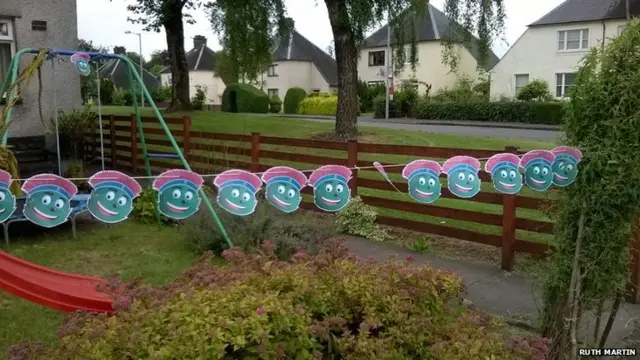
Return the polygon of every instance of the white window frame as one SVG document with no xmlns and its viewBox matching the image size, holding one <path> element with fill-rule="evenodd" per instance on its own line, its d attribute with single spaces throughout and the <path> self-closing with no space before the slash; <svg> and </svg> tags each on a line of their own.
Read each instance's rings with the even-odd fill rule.
<svg viewBox="0 0 640 360">
<path fill-rule="evenodd" d="M 277 66 L 277 64 L 273 64 L 269 66 L 267 70 L 267 76 L 270 77 L 277 77 L 278 75 L 276 70 Z"/>
<path fill-rule="evenodd" d="M 411 44 L 409 44 L 405 46 L 405 64 L 410 64 L 411 62 Z M 416 64 L 419 60 L 419 49 L 417 43 L 416 46 Z"/>
<path fill-rule="evenodd" d="M 582 28 L 580 29 L 575 29 L 559 30 L 556 44 L 558 52 L 583 52 L 588 50 L 590 41 L 589 40 L 590 32 L 588 28 Z M 569 32 L 574 32 L 579 31 L 579 47 L 576 49 L 567 49 L 567 39 Z M 586 45 L 584 44 L 586 40 Z"/>
<path fill-rule="evenodd" d="M 0 24 L 5 24 L 7 27 L 7 34 L 0 34 L 0 43 L 7 44 L 8 42 L 10 49 L 10 53 L 11 57 L 15 56 L 16 52 L 16 46 L 15 42 L 14 33 L 13 21 L 8 18 L 0 18 Z M 6 74 L 0 76 L 0 84 L 4 80 L 4 76 L 6 76 Z M 1 99 L 6 99 L 7 95 L 6 93 L 1 95 Z"/>
<path fill-rule="evenodd" d="M 279 89 L 275 88 L 271 88 L 267 89 L 267 94 L 269 98 L 272 98 L 275 94 L 275 96 L 279 96 Z"/>
<path fill-rule="evenodd" d="M 567 96 L 566 92 L 569 86 L 572 86 L 570 85 L 566 85 L 566 75 L 577 75 L 577 73 L 573 72 L 564 72 L 562 73 L 556 73 L 555 76 L 555 87 L 554 94 L 556 98 L 566 98 Z M 557 77 L 561 76 L 561 82 L 560 84 Z M 560 86 L 560 96 L 558 96 L 558 89 Z"/>
<path fill-rule="evenodd" d="M 516 73 L 518 74 L 514 74 L 514 82 L 515 96 L 517 96 L 519 92 L 519 90 L 529 84 L 530 80 L 530 75 L 527 73 Z M 521 86 L 518 86 L 518 80 L 517 82 L 518 77 L 522 77 L 520 76 L 526 76 L 527 80 L 525 85 Z"/>
<path fill-rule="evenodd" d="M 386 51 L 384 50 L 376 50 L 374 51 L 369 51 L 368 54 L 368 66 L 371 67 L 384 66 L 385 64 Z M 382 53 L 382 64 L 374 64 L 373 59 L 374 61 L 374 55 L 381 53 Z"/>
</svg>

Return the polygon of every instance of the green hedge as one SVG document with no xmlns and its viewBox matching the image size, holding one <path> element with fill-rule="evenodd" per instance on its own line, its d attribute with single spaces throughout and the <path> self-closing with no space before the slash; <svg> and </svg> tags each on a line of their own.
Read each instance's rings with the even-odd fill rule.
<svg viewBox="0 0 640 360">
<path fill-rule="evenodd" d="M 293 114 L 297 113 L 298 105 L 306 98 L 306 93 L 304 89 L 297 87 L 289 88 L 285 96 L 283 105 L 284 109 L 284 113 L 289 114 Z"/>
<path fill-rule="evenodd" d="M 384 119 L 385 117 L 386 104 L 384 95 L 375 98 L 373 101 L 374 118 L 380 119 Z M 396 105 L 394 101 L 389 101 L 389 118 L 398 118 L 400 117 L 397 111 Z"/>
<path fill-rule="evenodd" d="M 227 85 L 222 95 L 221 111 L 226 112 L 251 113 L 269 113 L 269 96 L 259 89 L 247 84 L 236 83 L 232 83 Z M 231 93 L 236 92 L 236 102 L 237 108 L 233 112 L 231 106 Z"/>
<path fill-rule="evenodd" d="M 298 113 L 308 115 L 336 115 L 337 109 L 337 96 L 316 96 L 312 97 L 307 97 L 299 104 Z"/>
<path fill-rule="evenodd" d="M 417 119 L 458 120 L 466 120 L 496 122 L 523 123 L 536 124 L 559 125 L 563 122 L 564 111 L 563 109 L 564 103 L 560 102 L 489 102 L 467 103 L 445 103 L 423 102 L 418 107 Z"/>
</svg>

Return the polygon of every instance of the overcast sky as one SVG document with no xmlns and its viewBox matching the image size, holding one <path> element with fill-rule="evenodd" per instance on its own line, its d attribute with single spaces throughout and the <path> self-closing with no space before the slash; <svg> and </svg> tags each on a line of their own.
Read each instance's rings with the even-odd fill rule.
<svg viewBox="0 0 640 360">
<path fill-rule="evenodd" d="M 141 32 L 141 26 L 128 23 L 126 5 L 134 0 L 77 0 L 79 37 L 88 40 L 92 40 L 94 44 L 112 47 L 117 46 L 125 46 L 128 51 L 138 52 L 139 45 L 137 36 L 123 34 L 126 30 Z M 295 20 L 296 29 L 311 41 L 324 50 L 331 44 L 332 36 L 326 8 L 323 0 L 285 0 L 289 16 Z M 504 0 L 507 16 L 505 32 L 507 43 L 500 42 L 495 44 L 494 50 L 500 58 L 525 30 L 527 25 L 533 22 L 560 4 L 564 0 L 538 0 L 534 1 L 510 0 Z M 194 25 L 185 24 L 185 44 L 187 51 L 192 48 L 193 36 L 202 35 L 208 37 L 208 46 L 217 51 L 220 47 L 217 37 L 213 32 L 204 12 L 193 14 L 196 21 Z M 154 50 L 167 48 L 164 33 L 145 32 L 142 36 L 142 51 L 146 58 Z M 444 0 L 431 0 L 431 4 L 442 10 Z"/>
</svg>

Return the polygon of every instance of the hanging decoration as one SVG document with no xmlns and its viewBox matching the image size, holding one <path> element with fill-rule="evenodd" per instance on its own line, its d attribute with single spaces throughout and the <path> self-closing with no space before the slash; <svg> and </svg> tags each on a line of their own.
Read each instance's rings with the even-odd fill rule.
<svg viewBox="0 0 640 360">
<path fill-rule="evenodd" d="M 94 218 L 106 223 L 117 223 L 127 219 L 133 208 L 133 200 L 141 193 L 142 189 L 140 185 L 137 181 L 125 174 L 117 171 L 107 170 L 103 170 L 93 175 L 88 181 L 89 185 L 93 188 L 88 200 L 88 210 Z"/>
<path fill-rule="evenodd" d="M 173 169 L 164 172 L 158 176 L 152 184 L 152 188 L 158 192 L 158 205 L 160 213 L 174 220 L 184 220 L 198 211 L 201 201 L 199 191 L 204 183 L 203 176 L 191 171 L 182 169 Z"/>
<path fill-rule="evenodd" d="M 546 150 L 531 150 L 522 156 L 520 160 L 520 165 L 524 170 L 524 181 L 527 186 L 536 191 L 546 191 L 552 186 L 554 176 L 552 168 L 555 159 L 555 155 L 553 152 Z"/>
<path fill-rule="evenodd" d="M 352 175 L 352 171 L 347 167 L 339 165 L 325 165 L 312 172 L 309 178 L 309 184 L 314 190 L 313 200 L 315 205 L 321 210 L 329 212 L 335 212 L 344 208 L 350 202 L 350 190 L 348 183 Z"/>
<path fill-rule="evenodd" d="M 401 193 L 403 192 L 401 191 L 394 185 L 389 176 L 385 170 L 382 164 L 378 162 L 373 162 L 373 164 L 376 169 L 385 179 L 395 190 Z"/>
<path fill-rule="evenodd" d="M 487 160 L 485 164 L 485 172 L 491 174 L 493 184 L 495 189 L 501 193 L 513 195 L 519 192 L 523 186 L 523 177 L 519 170 L 520 159 L 516 154 L 508 153 L 495 154 Z"/>
<path fill-rule="evenodd" d="M 12 216 L 16 209 L 16 201 L 15 197 L 10 190 L 10 186 L 12 182 L 12 177 L 10 173 L 4 170 L 0 170 L 0 223 L 2 223 L 9 219 Z"/>
<path fill-rule="evenodd" d="M 267 201 L 280 210 L 286 213 L 291 213 L 298 209 L 302 200 L 301 190 L 307 183 L 307 179 L 306 175 L 298 170 L 289 167 L 281 166 L 277 166 L 269 169 L 263 173 L 262 180 L 265 184 L 266 197 Z"/>
<path fill-rule="evenodd" d="M 451 193 L 460 198 L 470 198 L 476 195 L 481 190 L 481 181 L 478 175 L 480 168 L 480 163 L 476 158 L 460 155 L 462 156 L 455 156 L 445 161 L 442 167 L 442 172 L 447 174 L 448 188 Z"/>
<path fill-rule="evenodd" d="M 408 188 L 410 197 L 420 203 L 429 204 L 435 202 L 440 196 L 442 187 L 439 179 L 442 169 L 438 162 L 431 160 L 425 160 L 421 159 L 413 161 L 405 166 L 402 171 L 402 176 L 408 180 Z"/>
<path fill-rule="evenodd" d="M 257 203 L 256 195 L 262 185 L 262 179 L 253 173 L 242 170 L 228 170 L 215 177 L 214 184 L 218 189 L 217 203 L 224 209 L 232 214 L 240 216 L 246 216 L 252 214 L 255 210 Z"/>
<path fill-rule="evenodd" d="M 30 221 L 40 226 L 49 228 L 54 227 L 66 222 L 72 211 L 70 204 L 71 198 L 77 194 L 77 186 L 72 182 L 54 174 L 40 174 L 27 179 L 23 184 L 22 189 L 27 195 L 26 201 L 23 212 L 24 216 Z"/>
<path fill-rule="evenodd" d="M 89 63 L 91 56 L 85 53 L 76 53 L 70 56 L 70 60 L 74 65 L 78 73 L 82 76 L 87 76 L 91 73 L 91 69 Z"/>
<path fill-rule="evenodd" d="M 555 157 L 552 167 L 554 173 L 553 184 L 560 187 L 565 187 L 575 182 L 578 171 L 578 164 L 581 160 L 583 155 L 579 149 L 565 146 L 560 146 L 551 150 Z"/>
</svg>

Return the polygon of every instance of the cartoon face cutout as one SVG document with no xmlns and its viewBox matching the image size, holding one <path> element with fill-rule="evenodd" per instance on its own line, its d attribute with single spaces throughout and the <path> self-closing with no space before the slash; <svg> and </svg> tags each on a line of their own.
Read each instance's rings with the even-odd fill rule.
<svg viewBox="0 0 640 360">
<path fill-rule="evenodd" d="M 495 188 L 499 191 L 506 194 L 515 194 L 519 192 L 523 186 L 523 182 L 522 175 L 518 169 L 516 165 L 505 164 L 496 167 L 492 173 L 492 180 Z"/>
<path fill-rule="evenodd" d="M 132 205 L 133 201 L 129 193 L 115 186 L 104 186 L 93 191 L 89 198 L 88 207 L 91 214 L 99 220 L 106 223 L 116 223 L 125 220 L 129 215 L 133 209 Z"/>
<path fill-rule="evenodd" d="M 11 217 L 16 209 L 16 202 L 15 197 L 8 189 L 2 188 L 0 191 L 0 223 L 4 222 Z"/>
<path fill-rule="evenodd" d="M 170 218 L 178 220 L 182 220 L 187 218 L 194 214 L 199 208 L 201 200 L 198 191 L 192 187 L 182 184 L 176 184 L 165 187 L 166 188 L 159 192 L 158 197 L 159 211 L 164 215 Z"/>
<path fill-rule="evenodd" d="M 476 195 L 480 190 L 481 183 L 476 170 L 466 166 L 460 166 L 453 169 L 448 175 L 448 189 L 455 195 L 462 198 L 470 198 Z"/>
<path fill-rule="evenodd" d="M 542 162 L 536 162 L 531 164 L 525 168 L 525 184 L 534 190 L 539 191 L 544 191 L 550 188 L 553 182 L 553 173 L 552 168 L 549 164 Z"/>
<path fill-rule="evenodd" d="M 329 212 L 335 212 L 340 210 L 346 206 L 350 199 L 350 190 L 348 184 L 343 180 L 336 178 L 327 178 L 329 179 L 318 182 L 314 187 L 314 203 L 322 210 Z"/>
<path fill-rule="evenodd" d="M 411 198 L 421 203 L 432 203 L 440 197 L 441 193 L 441 184 L 438 177 L 428 171 L 423 173 L 417 174 L 410 178 L 408 183 L 409 193 Z"/>
<path fill-rule="evenodd" d="M 558 156 L 554 162 L 552 168 L 554 175 L 553 180 L 553 184 L 562 187 L 567 186 L 573 183 L 576 178 L 578 173 L 578 169 L 577 164 L 573 160 L 568 157 Z"/>
<path fill-rule="evenodd" d="M 273 181 L 266 186 L 266 199 L 273 205 L 282 211 L 288 213 L 292 212 L 299 208 L 302 198 L 298 188 L 290 182 L 286 181 Z"/>
<path fill-rule="evenodd" d="M 255 193 L 251 188 L 240 182 L 232 184 L 225 184 L 220 190 L 218 196 L 218 203 L 222 208 L 235 215 L 242 216 L 248 215 L 254 212 L 257 205 L 257 200 L 255 196 Z"/>
<path fill-rule="evenodd" d="M 28 195 L 23 213 L 26 218 L 36 224 L 45 227 L 54 227 L 63 224 L 71 213 L 71 209 L 69 199 L 58 192 L 53 190 L 45 189 L 34 191 Z"/>
<path fill-rule="evenodd" d="M 83 76 L 86 76 L 90 74 L 90 68 L 89 64 L 86 60 L 82 59 L 77 59 L 75 63 L 76 69 L 79 74 Z"/>
</svg>

